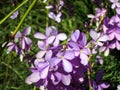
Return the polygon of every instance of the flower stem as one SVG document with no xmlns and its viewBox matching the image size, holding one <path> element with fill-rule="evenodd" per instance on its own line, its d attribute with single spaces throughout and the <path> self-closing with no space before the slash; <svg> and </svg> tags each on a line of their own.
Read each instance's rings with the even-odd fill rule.
<svg viewBox="0 0 120 90">
<path fill-rule="evenodd" d="M 90 69 L 91 65 L 87 68 L 88 80 L 89 86 L 89 90 L 93 90 L 91 82 L 91 70 Z M 92 55 L 92 53 L 89 57 L 88 61 L 90 62 Z"/>
<path fill-rule="evenodd" d="M 29 0 L 25 0 L 12 11 L 5 17 L 0 21 L 0 25 L 1 24 L 8 18 L 17 10 L 27 2 Z"/>
<path fill-rule="evenodd" d="M 21 25 L 29 13 L 32 8 L 36 2 L 38 0 L 33 0 L 32 4 L 31 4 L 26 12 L 17 26 L 12 34 L 12 38 L 14 38 L 15 35 L 19 29 Z"/>
</svg>

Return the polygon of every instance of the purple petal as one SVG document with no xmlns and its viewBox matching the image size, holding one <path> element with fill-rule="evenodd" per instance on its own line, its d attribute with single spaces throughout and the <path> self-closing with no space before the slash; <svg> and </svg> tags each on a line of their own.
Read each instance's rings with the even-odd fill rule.
<svg viewBox="0 0 120 90">
<path fill-rule="evenodd" d="M 47 51 L 45 56 L 45 60 L 50 60 L 52 56 L 52 51 L 50 50 L 51 51 Z"/>
<path fill-rule="evenodd" d="M 46 41 L 47 44 L 52 44 L 55 39 L 55 36 L 50 36 L 52 37 L 49 37 Z"/>
<path fill-rule="evenodd" d="M 92 30 L 90 30 L 90 35 L 92 39 L 96 41 L 98 38 L 98 33 L 96 31 Z"/>
<path fill-rule="evenodd" d="M 52 31 L 51 27 L 46 27 L 46 35 L 47 37 L 50 36 L 50 35 Z"/>
<path fill-rule="evenodd" d="M 49 61 L 50 63 L 51 68 L 52 67 L 55 66 L 61 62 L 61 58 L 53 57 L 55 58 L 53 58 Z"/>
<path fill-rule="evenodd" d="M 60 40 L 56 38 L 53 44 L 54 46 L 58 46 L 60 41 L 58 41 Z"/>
<path fill-rule="evenodd" d="M 12 45 L 7 48 L 7 53 L 11 52 L 14 48 L 14 45 Z"/>
<path fill-rule="evenodd" d="M 26 78 L 25 82 L 28 84 L 30 84 L 38 82 L 40 79 L 40 77 L 39 72 L 35 72 L 33 73 L 29 76 Z"/>
<path fill-rule="evenodd" d="M 108 56 L 109 54 L 109 48 L 107 48 L 104 53 L 104 56 Z"/>
<path fill-rule="evenodd" d="M 114 31 L 113 33 L 109 34 L 109 40 L 113 40 L 115 36 L 115 35 Z"/>
<path fill-rule="evenodd" d="M 117 15 L 118 14 L 120 14 L 120 8 L 116 8 Z"/>
<path fill-rule="evenodd" d="M 70 85 L 71 81 L 71 75 L 62 75 L 62 83 L 67 86 Z"/>
<path fill-rule="evenodd" d="M 117 40 L 116 42 L 116 46 L 117 50 L 120 50 L 120 44 Z"/>
<path fill-rule="evenodd" d="M 84 33 L 80 33 L 82 34 L 82 39 L 81 43 L 83 46 L 83 48 L 86 44 L 87 40 L 86 39 L 86 35 Z"/>
<path fill-rule="evenodd" d="M 103 46 L 99 48 L 99 52 L 101 52 L 105 51 L 106 47 L 104 46 Z"/>
<path fill-rule="evenodd" d="M 26 37 L 24 37 L 24 39 L 26 43 L 26 44 L 30 46 L 32 44 L 32 40 L 30 38 Z"/>
<path fill-rule="evenodd" d="M 75 30 L 75 32 L 71 35 L 71 39 L 75 42 L 78 40 L 80 33 L 80 31 L 79 30 Z"/>
<path fill-rule="evenodd" d="M 101 86 L 103 88 L 107 88 L 111 85 L 104 83 L 102 83 Z"/>
<path fill-rule="evenodd" d="M 120 34 L 116 33 L 115 34 L 116 39 L 120 41 Z"/>
<path fill-rule="evenodd" d="M 108 40 L 108 36 L 106 35 L 101 36 L 98 40 L 100 41 L 104 41 L 104 42 Z"/>
<path fill-rule="evenodd" d="M 69 51 L 69 50 L 65 52 L 64 57 L 65 59 L 72 60 L 75 56 L 73 51 Z"/>
<path fill-rule="evenodd" d="M 82 53 L 80 55 L 81 62 L 80 60 L 81 64 L 86 65 L 88 64 L 88 56 Z"/>
<path fill-rule="evenodd" d="M 41 79 L 45 79 L 46 78 L 48 74 L 49 66 L 45 67 L 41 72 L 40 75 Z"/>
<path fill-rule="evenodd" d="M 64 59 L 62 63 L 63 65 L 64 71 L 69 72 L 67 73 L 72 72 L 73 68 L 71 63 L 68 61 Z"/>
<path fill-rule="evenodd" d="M 51 75 L 51 79 L 53 84 L 56 85 L 60 82 L 62 78 L 62 74 L 58 72 L 56 72 L 55 75 Z"/>
<path fill-rule="evenodd" d="M 66 34 L 62 33 L 58 34 L 56 38 L 62 41 L 66 40 L 67 38 Z"/>
<path fill-rule="evenodd" d="M 38 47 L 42 50 L 46 50 L 45 46 L 44 48 L 45 45 L 43 41 L 38 41 Z"/>
<path fill-rule="evenodd" d="M 87 55 L 90 55 L 90 49 L 86 48 L 83 48 L 82 50 L 82 54 L 83 53 Z"/>
<path fill-rule="evenodd" d="M 46 51 L 40 51 L 36 54 L 36 58 L 41 58 L 45 55 Z"/>
<path fill-rule="evenodd" d="M 20 45 L 22 49 L 25 49 L 25 42 L 24 38 L 20 41 Z"/>
<path fill-rule="evenodd" d="M 53 12 L 50 12 L 48 15 L 48 17 L 55 20 L 56 16 Z"/>
<path fill-rule="evenodd" d="M 19 13 L 20 12 L 16 11 L 9 17 L 12 19 L 18 18 L 17 17 Z"/>
<path fill-rule="evenodd" d="M 31 31 L 31 27 L 27 27 L 23 30 L 25 31 L 23 32 L 25 36 L 29 35 Z"/>
<path fill-rule="evenodd" d="M 46 36 L 44 34 L 37 32 L 39 33 L 35 33 L 34 36 L 35 38 L 40 39 L 46 39 Z"/>
<path fill-rule="evenodd" d="M 62 14 L 63 13 L 59 12 L 56 17 L 55 19 L 58 23 L 61 22 L 61 18 L 60 18 Z"/>
<path fill-rule="evenodd" d="M 22 36 L 21 32 L 19 31 L 18 31 L 15 36 L 15 38 L 21 38 Z"/>
<path fill-rule="evenodd" d="M 41 62 L 42 62 L 46 61 L 42 58 L 37 58 L 36 60 L 35 58 L 34 65 L 36 66 Z"/>
</svg>

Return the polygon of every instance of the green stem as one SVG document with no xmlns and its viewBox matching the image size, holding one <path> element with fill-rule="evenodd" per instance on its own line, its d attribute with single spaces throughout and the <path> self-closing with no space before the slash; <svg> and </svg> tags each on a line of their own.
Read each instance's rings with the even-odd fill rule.
<svg viewBox="0 0 120 90">
<path fill-rule="evenodd" d="M 17 10 L 27 2 L 29 0 L 25 0 L 12 11 L 5 17 L 0 21 L 0 25 L 1 24 L 8 18 Z"/>
<path fill-rule="evenodd" d="M 19 29 L 21 25 L 29 13 L 32 8 L 36 2 L 38 0 L 33 0 L 32 4 L 31 4 L 26 12 L 17 26 L 12 34 L 12 38 L 13 38 Z"/>
<path fill-rule="evenodd" d="M 36 90 L 36 86 L 34 86 L 33 90 Z"/>
</svg>

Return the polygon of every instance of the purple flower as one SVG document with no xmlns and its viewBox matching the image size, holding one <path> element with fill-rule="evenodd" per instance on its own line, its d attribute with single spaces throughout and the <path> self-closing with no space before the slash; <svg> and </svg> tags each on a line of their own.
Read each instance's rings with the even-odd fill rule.
<svg viewBox="0 0 120 90">
<path fill-rule="evenodd" d="M 62 41 L 63 41 L 67 39 L 67 38 L 66 34 L 62 33 L 59 33 L 59 35 L 57 30 L 55 30 L 52 32 L 52 36 L 49 37 L 46 42 L 49 44 L 53 44 L 53 46 L 58 46 L 61 40 Z"/>
<path fill-rule="evenodd" d="M 32 42 L 30 38 L 28 37 L 27 37 L 30 33 L 31 32 L 31 28 L 30 27 L 26 27 L 23 32 L 23 33 L 22 35 L 20 31 L 18 31 L 15 36 L 16 39 L 20 39 L 20 46 L 23 50 L 26 49 L 24 50 L 29 51 L 32 44 Z"/>
<path fill-rule="evenodd" d="M 62 64 L 64 71 L 70 73 L 68 72 L 72 72 L 73 68 L 72 63 L 70 62 L 74 57 L 74 53 L 73 52 L 68 50 L 69 51 L 67 51 L 63 53 L 64 52 L 59 52 L 57 55 L 57 57 L 53 57 L 50 62 L 50 63 L 52 67 L 58 65 L 59 63 L 63 63 Z"/>
<path fill-rule="evenodd" d="M 99 70 L 97 73 L 95 81 L 92 81 L 93 89 L 96 90 L 100 90 L 107 89 L 110 85 L 108 83 L 102 82 L 103 72 L 102 70 Z"/>
<path fill-rule="evenodd" d="M 120 2 L 119 4 L 118 0 L 110 0 L 110 1 L 112 4 L 111 8 L 113 9 L 117 7 L 120 7 Z"/>
<path fill-rule="evenodd" d="M 91 14 L 88 15 L 89 18 L 94 19 L 97 21 L 99 21 L 101 17 L 105 16 L 106 12 L 106 9 L 102 8 L 103 9 L 96 8 L 96 14 L 95 15 Z"/>
<path fill-rule="evenodd" d="M 90 55 L 90 51 L 88 47 L 87 49 L 86 41 L 86 37 L 84 33 L 80 33 L 79 29 L 78 31 L 77 29 L 71 36 L 71 41 L 68 43 L 73 51 L 74 51 L 76 57 L 77 56 L 78 58 L 78 55 L 81 60 L 81 62 L 80 60 L 81 64 L 86 65 L 88 64 L 88 55 Z"/>
<path fill-rule="evenodd" d="M 92 30 L 91 29 L 90 34 L 91 38 L 93 39 L 93 43 L 96 45 L 103 46 L 104 42 L 106 42 L 108 40 L 108 36 L 104 34 L 98 33 L 96 31 Z"/>
<path fill-rule="evenodd" d="M 103 60 L 101 56 L 97 55 L 96 58 L 98 63 L 101 65 L 103 64 Z"/>
<path fill-rule="evenodd" d="M 104 45 L 99 48 L 99 52 L 104 52 L 104 56 L 108 56 L 110 51 L 111 45 L 110 46 L 109 42 L 105 42 Z"/>
<path fill-rule="evenodd" d="M 20 12 L 16 11 L 9 17 L 12 19 L 14 19 L 18 17 L 19 13 Z"/>
<path fill-rule="evenodd" d="M 51 11 L 48 15 L 48 17 L 54 20 L 59 23 L 61 22 L 61 17 L 62 13 L 60 12 L 56 15 L 52 12 Z"/>
<path fill-rule="evenodd" d="M 7 45 L 8 49 L 7 47 L 7 53 L 11 53 L 9 52 L 14 51 L 17 53 L 18 53 L 18 47 L 16 43 L 14 42 L 9 42 Z"/>
</svg>

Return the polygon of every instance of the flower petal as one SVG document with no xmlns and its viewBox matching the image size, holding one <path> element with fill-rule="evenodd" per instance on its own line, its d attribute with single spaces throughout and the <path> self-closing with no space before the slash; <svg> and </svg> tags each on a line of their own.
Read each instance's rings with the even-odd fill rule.
<svg viewBox="0 0 120 90">
<path fill-rule="evenodd" d="M 64 59 L 62 63 L 63 65 L 64 71 L 69 72 L 67 73 L 72 72 L 73 68 L 71 63 L 68 61 Z"/>
<path fill-rule="evenodd" d="M 37 32 L 39 33 L 35 33 L 34 36 L 35 38 L 40 39 L 46 39 L 46 36 L 44 34 Z"/>
<path fill-rule="evenodd" d="M 38 82 L 40 79 L 40 77 L 39 72 L 35 72 L 33 73 L 29 76 L 26 78 L 25 82 L 28 84 L 30 84 Z"/>
<path fill-rule="evenodd" d="M 19 31 L 18 31 L 15 36 L 15 38 L 21 38 L 22 36 L 21 32 Z"/>
<path fill-rule="evenodd" d="M 75 56 L 73 51 L 67 50 L 64 55 L 64 58 L 70 60 L 72 60 Z"/>
<path fill-rule="evenodd" d="M 66 34 L 62 33 L 58 34 L 56 38 L 62 41 L 66 40 L 67 38 Z"/>
<path fill-rule="evenodd" d="M 75 32 L 71 35 L 71 39 L 75 42 L 78 40 L 80 33 L 80 31 L 79 30 L 75 30 Z"/>
<path fill-rule="evenodd" d="M 41 58 L 45 55 L 46 51 L 40 51 L 36 54 L 36 58 Z"/>
<path fill-rule="evenodd" d="M 49 66 L 45 67 L 40 73 L 40 75 L 41 79 L 45 79 L 46 78 L 48 74 Z"/>
<path fill-rule="evenodd" d="M 49 37 L 46 41 L 47 44 L 52 44 L 55 39 L 55 36 L 50 36 L 52 37 Z"/>
<path fill-rule="evenodd" d="M 80 60 L 81 64 L 86 65 L 88 64 L 88 56 L 82 53 L 80 55 L 81 62 Z"/>
<path fill-rule="evenodd" d="M 26 27 L 24 30 L 23 34 L 26 36 L 30 34 L 31 30 L 31 27 Z"/>
<path fill-rule="evenodd" d="M 96 31 L 92 30 L 90 30 L 90 35 L 92 39 L 96 41 L 98 38 L 98 33 Z"/>
<path fill-rule="evenodd" d="M 55 58 L 53 58 L 49 61 L 50 63 L 51 68 L 52 67 L 55 66 L 61 62 L 61 58 L 53 57 Z"/>
<path fill-rule="evenodd" d="M 50 50 L 51 51 L 47 51 L 45 56 L 45 60 L 50 60 L 52 56 L 52 51 Z"/>
<path fill-rule="evenodd" d="M 62 75 L 62 83 L 67 86 L 70 85 L 71 81 L 71 75 Z"/>
</svg>

